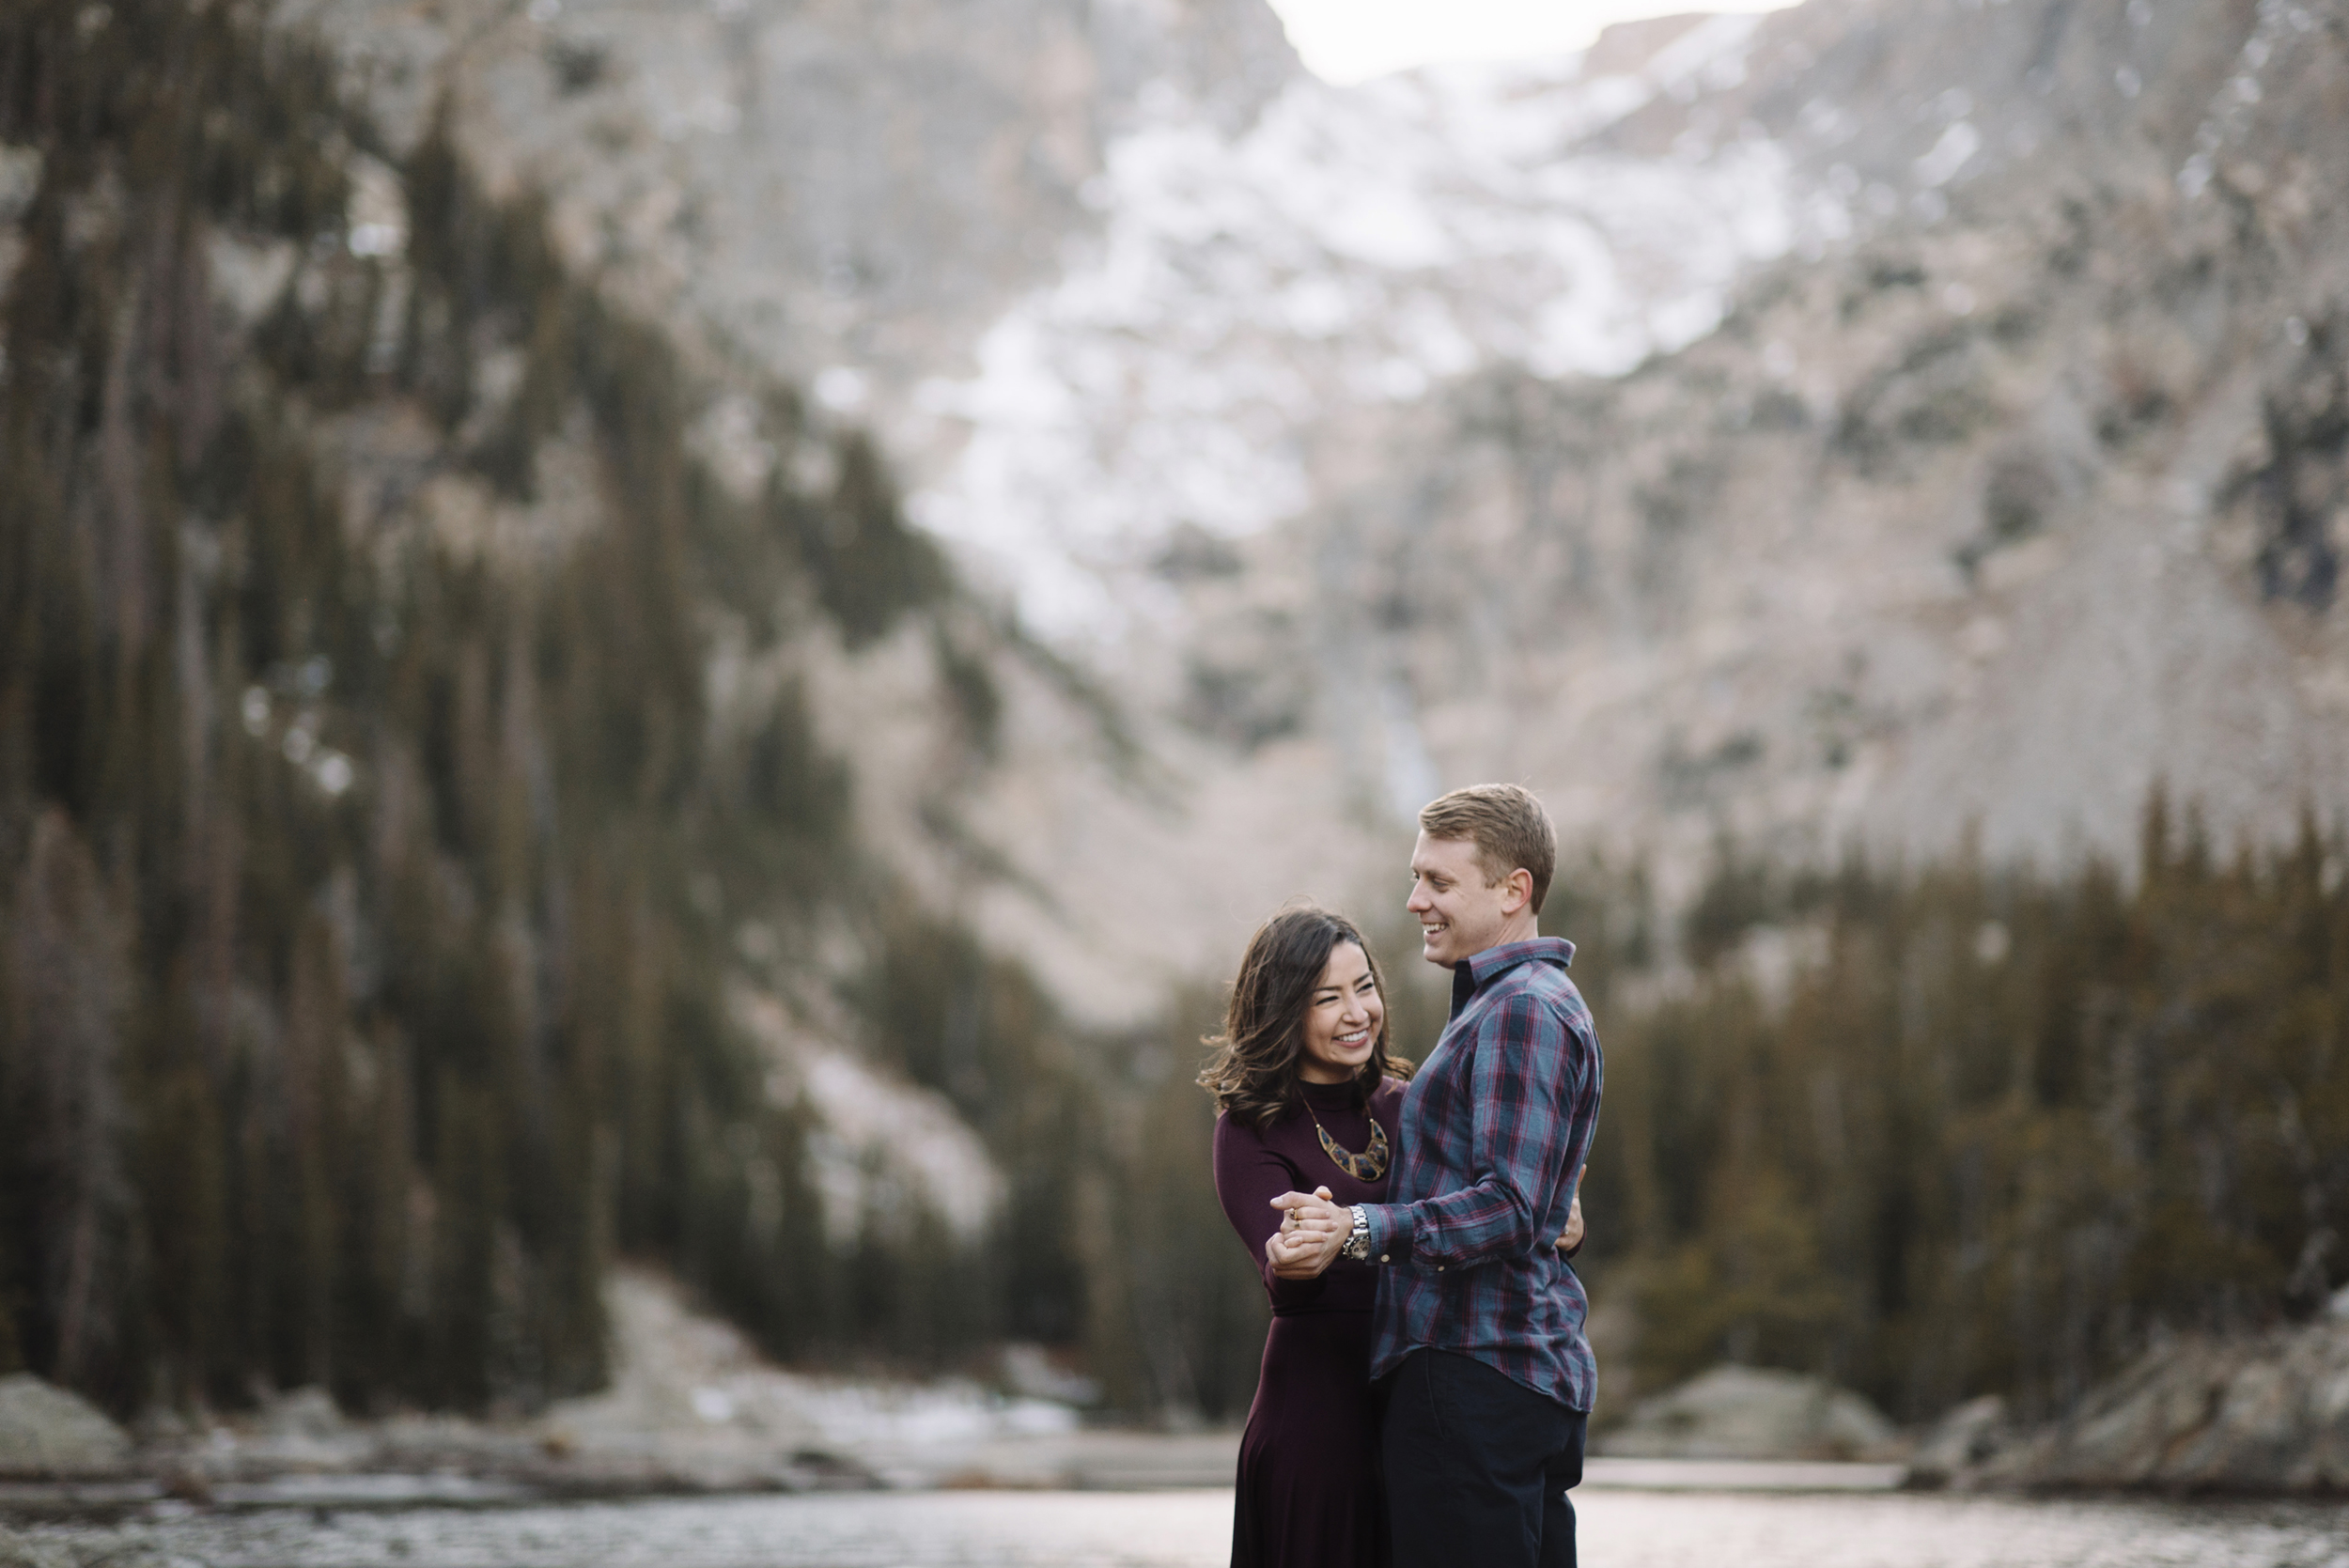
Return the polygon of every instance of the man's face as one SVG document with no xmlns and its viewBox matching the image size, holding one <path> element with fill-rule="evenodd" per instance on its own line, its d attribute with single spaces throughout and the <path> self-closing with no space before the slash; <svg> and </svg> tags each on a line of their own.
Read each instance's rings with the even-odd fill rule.
<svg viewBox="0 0 2349 1568">
<path fill-rule="evenodd" d="M 1407 906 L 1423 928 L 1423 957 L 1430 963 L 1449 968 L 1494 945 L 1512 916 L 1504 902 L 1512 896 L 1508 882 L 1489 886 L 1475 844 L 1469 840 L 1434 838 L 1420 832 L 1410 863 L 1414 886 Z"/>
</svg>

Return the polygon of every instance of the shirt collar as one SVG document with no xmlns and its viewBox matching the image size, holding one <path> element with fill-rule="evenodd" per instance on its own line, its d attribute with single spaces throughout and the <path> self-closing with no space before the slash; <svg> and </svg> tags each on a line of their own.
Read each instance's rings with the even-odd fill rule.
<svg viewBox="0 0 2349 1568">
<path fill-rule="evenodd" d="M 1574 944 L 1563 938 L 1537 938 L 1486 949 L 1454 966 L 1452 1014 L 1455 1016 L 1471 996 L 1499 974 L 1528 961 L 1552 962 L 1563 968 L 1569 966 L 1575 950 Z"/>
</svg>

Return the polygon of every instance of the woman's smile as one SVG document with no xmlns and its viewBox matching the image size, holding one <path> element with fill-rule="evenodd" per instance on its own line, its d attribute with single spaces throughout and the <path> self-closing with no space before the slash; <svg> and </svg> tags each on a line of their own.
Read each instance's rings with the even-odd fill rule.
<svg viewBox="0 0 2349 1568">
<path fill-rule="evenodd" d="M 1331 1083 L 1348 1081 L 1377 1048 L 1384 1020 L 1383 1001 L 1364 950 L 1352 942 L 1335 945 L 1308 1003 L 1298 1066 L 1299 1076 L 1307 1082 Z"/>
</svg>

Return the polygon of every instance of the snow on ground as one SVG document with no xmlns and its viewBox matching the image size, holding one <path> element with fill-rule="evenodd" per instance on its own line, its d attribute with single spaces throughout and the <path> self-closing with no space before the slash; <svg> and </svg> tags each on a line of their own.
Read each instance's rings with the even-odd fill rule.
<svg viewBox="0 0 2349 1568">
<path fill-rule="evenodd" d="M 950 472 L 914 499 L 915 515 L 1015 592 L 1033 625 L 1061 634 L 1110 629 L 1142 606 L 1130 571 L 1179 522 L 1236 536 L 1299 512 L 1313 500 L 1312 431 L 1338 409 L 1415 399 L 1481 365 L 1515 361 L 1539 375 L 1615 374 L 1711 330 L 1729 288 L 1748 267 L 1791 249 L 1802 216 L 1781 148 L 1757 134 L 1688 138 L 1669 156 L 1643 159 L 1577 145 L 1662 94 L 1683 101 L 1740 81 L 1757 18 L 1730 15 L 1691 27 L 1632 73 L 1585 77 L 1581 54 L 1534 67 L 1441 67 L 1346 89 L 1300 78 L 1247 130 L 1228 137 L 1171 87 L 1145 98 L 1139 127 L 1114 144 L 1087 198 L 1103 213 L 1102 230 L 1078 246 L 1060 280 L 1019 302 L 981 340 L 976 375 L 923 386 L 918 412 L 968 427 L 968 439 Z"/>
<path fill-rule="evenodd" d="M 901 1172 L 918 1195 L 964 1241 L 977 1241 L 1003 1199 L 1003 1180 L 979 1140 L 941 1095 L 884 1078 L 847 1052 L 814 1053 L 804 1063 L 804 1086 L 824 1123 L 809 1141 L 826 1202 L 828 1229 L 834 1235 L 853 1235 L 877 1203 L 888 1202 L 879 1185 Z"/>
<path fill-rule="evenodd" d="M 556 1405 L 538 1422 L 564 1451 L 588 1461 L 628 1458 L 679 1473 L 740 1483 L 801 1450 L 817 1449 L 848 1455 L 913 1476 L 966 1463 L 974 1445 L 1066 1436 L 1078 1431 L 1081 1418 L 1071 1405 L 1017 1389 L 1000 1390 L 965 1377 L 928 1382 L 813 1375 L 773 1366 L 733 1325 L 698 1311 L 674 1281 L 655 1271 L 627 1267 L 614 1272 L 605 1290 L 614 1349 L 614 1385 L 602 1393 Z"/>
<path fill-rule="evenodd" d="M 731 998 L 738 1017 L 762 1044 L 772 1068 L 771 1093 L 803 1101 L 817 1115 L 807 1146 L 830 1238 L 845 1243 L 870 1225 L 903 1228 L 923 1210 L 941 1219 L 957 1240 L 978 1241 L 1003 1201 L 1003 1179 L 982 1141 L 942 1095 L 886 1075 L 837 1046 L 838 1026 L 830 1038 L 794 1023 L 791 1013 L 774 997 L 744 988 Z M 754 1160 L 754 1194 L 762 1189 Z"/>
</svg>

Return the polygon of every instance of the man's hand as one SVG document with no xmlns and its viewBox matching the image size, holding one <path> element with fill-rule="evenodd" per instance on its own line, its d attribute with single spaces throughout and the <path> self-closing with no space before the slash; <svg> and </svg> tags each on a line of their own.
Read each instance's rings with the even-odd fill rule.
<svg viewBox="0 0 2349 1568">
<path fill-rule="evenodd" d="M 1571 1203 L 1569 1217 L 1564 1230 L 1557 1238 L 1554 1245 L 1561 1252 L 1570 1256 L 1579 1250 L 1584 1238 L 1585 1229 L 1579 1189 L 1583 1175 L 1588 1171 L 1586 1166 L 1578 1173 L 1576 1194 Z"/>
<path fill-rule="evenodd" d="M 1578 1193 L 1571 1205 L 1566 1226 L 1554 1244 L 1561 1251 L 1570 1255 L 1580 1248 L 1585 1233 L 1584 1219 Z"/>
<path fill-rule="evenodd" d="M 1338 1258 L 1339 1250 L 1353 1228 L 1350 1209 L 1335 1203 L 1330 1189 L 1321 1186 L 1311 1195 L 1290 1192 L 1271 1201 L 1273 1206 L 1284 1211 L 1281 1228 L 1268 1239 L 1265 1253 L 1276 1278 L 1309 1280 L 1320 1276 Z"/>
</svg>

